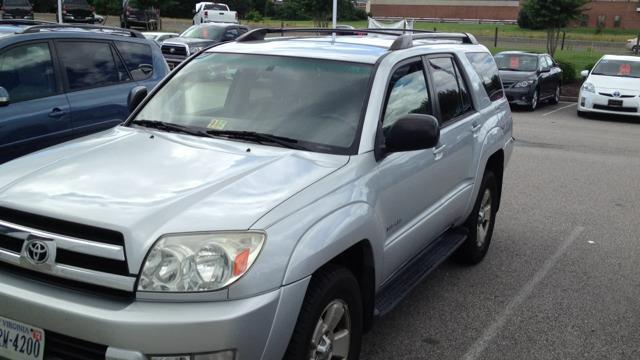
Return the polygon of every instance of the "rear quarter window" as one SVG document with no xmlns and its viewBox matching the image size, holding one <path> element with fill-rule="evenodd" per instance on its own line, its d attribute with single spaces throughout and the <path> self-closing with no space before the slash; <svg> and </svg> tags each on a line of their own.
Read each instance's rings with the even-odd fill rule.
<svg viewBox="0 0 640 360">
<path fill-rule="evenodd" d="M 488 53 L 478 52 L 480 53 L 465 53 L 472 66 L 482 81 L 484 87 L 490 100 L 495 101 L 504 97 L 504 94 L 502 84 L 497 66 L 492 56 Z"/>
<path fill-rule="evenodd" d="M 139 81 L 149 79 L 153 74 L 153 60 L 151 47 L 149 45 L 122 41 L 116 41 L 116 46 L 134 80 Z"/>
</svg>

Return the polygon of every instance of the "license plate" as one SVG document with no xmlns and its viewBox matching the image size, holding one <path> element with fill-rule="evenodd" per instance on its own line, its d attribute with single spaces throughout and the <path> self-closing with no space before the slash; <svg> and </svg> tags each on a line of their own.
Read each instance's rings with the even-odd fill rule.
<svg viewBox="0 0 640 360">
<path fill-rule="evenodd" d="M 611 106 L 616 106 L 621 107 L 623 104 L 623 100 L 608 100 L 608 105 Z"/>
<path fill-rule="evenodd" d="M 42 360 L 44 355 L 45 337 L 45 332 L 39 328 L 12 320 L 0 317 L 0 358 L 5 358 L 9 360 Z"/>
</svg>

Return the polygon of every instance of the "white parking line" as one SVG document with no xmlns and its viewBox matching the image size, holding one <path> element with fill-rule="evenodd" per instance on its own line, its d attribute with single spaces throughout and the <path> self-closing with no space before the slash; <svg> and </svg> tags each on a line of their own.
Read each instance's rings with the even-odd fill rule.
<svg viewBox="0 0 640 360">
<path fill-rule="evenodd" d="M 568 108 L 572 106 L 577 106 L 577 103 L 572 103 L 568 105 L 554 110 L 547 113 L 543 114 L 543 116 L 546 116 L 562 110 Z"/>
<path fill-rule="evenodd" d="M 584 227 L 579 226 L 574 229 L 557 250 L 544 264 L 528 282 L 524 285 L 513 299 L 509 303 L 504 310 L 494 321 L 490 326 L 485 329 L 482 335 L 468 350 L 463 356 L 463 360 L 477 360 L 486 348 L 497 335 L 508 319 L 513 314 L 517 307 L 523 303 L 529 296 L 537 284 L 540 283 L 569 247 L 579 236 L 584 231 Z"/>
</svg>

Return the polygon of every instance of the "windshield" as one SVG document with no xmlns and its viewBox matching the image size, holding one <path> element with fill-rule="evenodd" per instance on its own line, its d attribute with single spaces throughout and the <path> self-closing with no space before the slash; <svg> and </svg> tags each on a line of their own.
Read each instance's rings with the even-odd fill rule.
<svg viewBox="0 0 640 360">
<path fill-rule="evenodd" d="M 531 72 L 537 70 L 538 66 L 538 58 L 536 55 L 518 54 L 497 54 L 495 58 L 497 65 L 500 70 L 521 71 Z"/>
<path fill-rule="evenodd" d="M 596 66 L 593 70 L 592 74 L 595 75 L 615 76 L 622 77 L 629 77 L 636 78 L 640 77 L 640 61 L 618 60 L 602 59 Z"/>
<path fill-rule="evenodd" d="M 3 2 L 4 6 L 16 6 L 25 7 L 30 6 L 30 3 L 26 0 L 6 0 Z"/>
<path fill-rule="evenodd" d="M 199 38 L 219 41 L 225 31 L 225 28 L 217 26 L 198 25 L 196 26 L 192 26 L 186 30 L 181 34 L 181 37 L 190 38 Z"/>
<path fill-rule="evenodd" d="M 136 120 L 156 120 L 206 130 L 239 131 L 250 131 L 294 139 L 312 151 L 342 154 L 348 154 L 356 139 L 372 70 L 372 65 L 313 59 L 241 54 L 204 53 L 189 63 L 147 103 L 143 110 L 136 116 Z"/>
</svg>

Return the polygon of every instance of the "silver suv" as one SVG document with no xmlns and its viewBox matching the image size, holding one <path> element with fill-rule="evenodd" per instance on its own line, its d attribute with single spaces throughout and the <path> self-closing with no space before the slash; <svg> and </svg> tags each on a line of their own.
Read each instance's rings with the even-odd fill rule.
<svg viewBox="0 0 640 360">
<path fill-rule="evenodd" d="M 323 36 L 268 37 L 271 30 L 258 29 L 233 42 L 210 48 L 189 58 L 148 95 L 140 86 L 130 93 L 131 118 L 122 126 L 34 153 L 0 166 L 0 356 L 10 359 L 209 360 L 304 359 L 358 359 L 362 333 L 371 328 L 374 318 L 389 312 L 427 273 L 450 256 L 469 265 L 481 261 L 488 249 L 500 201 L 503 173 L 513 148 L 512 119 L 495 63 L 487 49 L 468 34 L 415 33 L 402 35 L 370 30 L 367 36 Z"/>
</svg>

